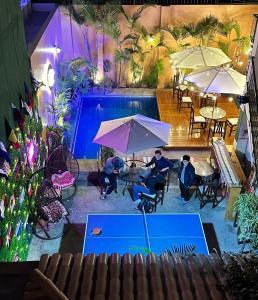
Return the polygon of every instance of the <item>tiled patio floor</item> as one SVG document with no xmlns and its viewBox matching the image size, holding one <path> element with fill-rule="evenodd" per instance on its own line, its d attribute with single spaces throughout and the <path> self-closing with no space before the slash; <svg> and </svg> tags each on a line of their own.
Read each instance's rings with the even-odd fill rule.
<svg viewBox="0 0 258 300">
<path fill-rule="evenodd" d="M 179 188 L 176 181 L 176 174 L 174 174 L 168 192 L 165 193 L 164 201 L 164 205 L 157 208 L 157 213 L 199 213 L 203 222 L 213 223 L 214 227 L 220 247 L 221 252 L 225 251 L 238 252 L 240 251 L 241 247 L 237 242 L 236 228 L 234 228 L 232 222 L 224 220 L 226 204 L 226 200 L 223 200 L 216 208 L 212 209 L 212 204 L 208 203 L 203 209 L 199 209 L 199 201 L 192 196 L 191 200 L 183 204 L 176 197 L 179 193 Z M 124 214 L 136 213 L 140 213 L 139 211 L 134 209 L 134 205 L 127 191 L 123 197 L 122 190 L 125 182 L 119 181 L 118 194 L 113 193 L 105 200 L 99 200 L 99 191 L 96 187 L 91 185 L 87 180 L 88 173 L 83 171 L 80 175 L 77 192 L 73 198 L 67 205 L 70 209 L 71 217 L 70 219 L 72 223 L 85 223 L 87 214 L 94 213 L 102 214 L 117 213 Z M 38 260 L 41 255 L 45 253 L 51 254 L 59 251 L 61 239 L 50 241 L 43 241 L 34 236 L 33 237 L 30 246 L 28 260 Z M 129 226 L 133 226 L 131 223 Z"/>
</svg>

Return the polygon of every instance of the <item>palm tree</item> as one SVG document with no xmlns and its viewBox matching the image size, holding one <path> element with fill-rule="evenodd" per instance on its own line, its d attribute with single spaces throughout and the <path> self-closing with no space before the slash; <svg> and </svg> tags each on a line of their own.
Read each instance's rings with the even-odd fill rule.
<svg viewBox="0 0 258 300">
<path fill-rule="evenodd" d="M 104 73 L 103 68 L 103 64 L 104 42 L 103 44 L 104 39 L 103 35 L 106 34 L 113 36 L 117 36 L 119 32 L 119 26 L 117 23 L 117 16 L 120 12 L 120 5 L 113 5 L 111 2 L 107 4 L 103 5 L 93 5 L 90 1 L 86 0 L 82 0 L 82 6 L 80 12 L 80 16 L 84 23 L 93 26 L 96 30 L 96 39 L 97 57 L 98 75 L 98 79 L 103 78 Z"/>
<path fill-rule="evenodd" d="M 195 24 L 191 23 L 185 26 L 185 28 L 189 34 L 197 40 L 198 45 L 201 45 L 208 46 L 210 42 L 214 41 L 215 35 L 217 33 L 221 31 L 222 24 L 219 22 L 218 18 L 215 17 L 211 15 L 210 16 L 202 18 L 200 21 Z"/>
<path fill-rule="evenodd" d="M 141 16 L 141 13 L 147 8 L 153 6 L 151 7 L 155 7 L 155 5 L 151 4 L 146 4 L 144 5 L 143 5 L 139 8 L 130 16 L 125 12 L 122 6 L 119 7 L 121 13 L 125 18 L 126 19 L 128 28 L 130 28 L 130 32 L 132 32 L 134 29 L 136 25 L 138 20 Z"/>
<path fill-rule="evenodd" d="M 167 33 L 176 41 L 178 48 L 182 48 L 189 45 L 190 44 L 183 44 L 183 40 L 189 36 L 190 36 L 190 31 L 189 33 L 190 25 L 189 28 L 184 25 L 180 26 L 177 26 L 164 28 L 161 30 Z"/>
</svg>

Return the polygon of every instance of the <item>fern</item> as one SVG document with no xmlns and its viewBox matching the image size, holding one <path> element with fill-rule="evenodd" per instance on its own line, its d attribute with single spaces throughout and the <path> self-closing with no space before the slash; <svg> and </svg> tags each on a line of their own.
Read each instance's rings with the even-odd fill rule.
<svg viewBox="0 0 258 300">
<path fill-rule="evenodd" d="M 190 255 L 191 255 L 195 254 L 196 248 L 196 246 L 192 244 L 183 244 L 179 245 L 171 245 L 170 248 L 168 248 L 162 251 L 162 253 L 166 254 L 170 256 L 173 256 L 174 254 L 178 254 L 183 257 Z"/>
</svg>

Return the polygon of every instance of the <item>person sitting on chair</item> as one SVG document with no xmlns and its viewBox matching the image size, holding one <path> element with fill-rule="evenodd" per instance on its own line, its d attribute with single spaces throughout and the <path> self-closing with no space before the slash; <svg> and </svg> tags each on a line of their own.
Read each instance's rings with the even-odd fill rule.
<svg viewBox="0 0 258 300">
<path fill-rule="evenodd" d="M 124 161 L 120 158 L 117 156 L 113 157 L 111 157 L 107 159 L 104 167 L 102 172 L 100 173 L 101 189 L 101 195 L 102 197 L 106 197 L 106 195 L 111 194 L 113 190 L 117 189 L 117 177 L 120 171 L 124 166 Z M 110 185 L 108 189 L 107 188 L 108 185 L 104 179 L 108 178 Z"/>
<path fill-rule="evenodd" d="M 155 153 L 154 157 L 152 157 L 151 161 L 145 165 L 145 167 L 149 167 L 154 164 L 155 164 L 155 168 L 157 168 L 161 175 L 166 176 L 168 170 L 172 168 L 172 164 L 171 163 L 168 159 L 163 156 L 160 150 L 156 150 Z M 151 175 L 153 169 L 149 170 L 148 170 L 141 176 L 147 178 Z"/>
<path fill-rule="evenodd" d="M 145 193 L 151 195 L 156 194 L 158 190 L 160 190 L 164 189 L 164 187 L 165 179 L 163 175 L 158 172 L 160 171 L 156 168 L 154 168 L 151 174 L 145 181 L 146 182 L 140 182 L 140 184 L 135 185 L 134 184 L 132 188 L 133 190 L 133 200 L 137 207 L 140 202 L 141 202 L 141 198 L 140 200 L 139 195 L 141 193 Z"/>
</svg>

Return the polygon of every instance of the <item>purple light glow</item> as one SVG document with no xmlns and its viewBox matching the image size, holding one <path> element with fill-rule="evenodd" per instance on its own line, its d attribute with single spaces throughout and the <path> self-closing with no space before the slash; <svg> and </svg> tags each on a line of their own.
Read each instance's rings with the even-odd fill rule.
<svg viewBox="0 0 258 300">
<path fill-rule="evenodd" d="M 30 166 L 33 166 L 35 162 L 37 155 L 37 146 L 34 141 L 30 141 L 27 145 L 27 159 Z"/>
</svg>

